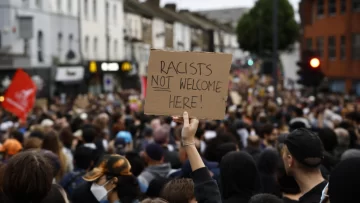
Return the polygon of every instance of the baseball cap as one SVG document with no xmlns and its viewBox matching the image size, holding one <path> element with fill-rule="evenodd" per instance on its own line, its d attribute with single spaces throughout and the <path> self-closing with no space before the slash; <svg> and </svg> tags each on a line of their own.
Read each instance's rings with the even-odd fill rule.
<svg viewBox="0 0 360 203">
<path fill-rule="evenodd" d="M 148 145 L 147 144 L 145 151 L 148 157 L 152 159 L 152 160 L 159 161 L 163 158 L 164 154 L 164 150 L 163 149 L 160 145 L 153 143 Z"/>
<path fill-rule="evenodd" d="M 18 140 L 14 139 L 7 139 L 1 147 L 0 145 L 0 152 L 5 152 L 10 155 L 14 155 L 21 151 L 22 150 L 22 146 L 20 142 Z"/>
<path fill-rule="evenodd" d="M 89 172 L 85 174 L 83 178 L 85 181 L 92 182 L 96 180 L 104 175 L 109 176 L 129 176 L 133 174 L 129 171 L 131 170 L 131 166 L 127 159 L 123 156 L 115 154 L 111 154 L 113 155 L 107 155 L 103 157 L 103 158 L 98 165 L 98 166 Z"/>
<path fill-rule="evenodd" d="M 126 131 L 121 131 L 117 133 L 116 138 L 123 138 L 127 144 L 132 142 L 132 136 L 130 132 Z"/>
<path fill-rule="evenodd" d="M 323 148 L 322 143 L 318 136 L 314 133 L 304 128 L 300 128 L 291 132 L 287 137 L 285 141 L 285 145 L 286 145 L 289 151 L 294 158 L 301 163 L 306 166 L 314 168 L 320 165 L 323 158 Z"/>
</svg>

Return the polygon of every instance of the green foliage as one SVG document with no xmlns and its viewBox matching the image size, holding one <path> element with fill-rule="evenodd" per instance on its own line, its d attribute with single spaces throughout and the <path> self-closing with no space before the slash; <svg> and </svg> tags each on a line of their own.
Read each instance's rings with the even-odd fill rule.
<svg viewBox="0 0 360 203">
<path fill-rule="evenodd" d="M 238 41 L 242 49 L 256 54 L 271 53 L 272 51 L 272 36 L 273 28 L 272 24 L 273 4 L 273 0 L 258 0 L 253 8 L 249 12 L 242 16 L 238 23 L 237 30 Z M 297 40 L 299 36 L 299 26 L 295 20 L 294 15 L 294 10 L 292 6 L 288 0 L 278 0 L 278 47 L 279 51 L 291 50 L 292 46 Z M 262 48 L 262 53 L 259 53 L 260 43 Z"/>
</svg>

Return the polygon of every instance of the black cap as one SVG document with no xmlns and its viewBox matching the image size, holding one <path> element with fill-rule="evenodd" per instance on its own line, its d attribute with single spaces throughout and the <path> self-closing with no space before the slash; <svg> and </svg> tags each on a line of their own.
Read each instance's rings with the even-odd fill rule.
<svg viewBox="0 0 360 203">
<path fill-rule="evenodd" d="M 298 161 L 304 165 L 312 168 L 317 167 L 320 165 L 323 158 L 323 148 L 322 143 L 318 136 L 314 133 L 304 128 L 300 128 L 291 132 L 287 137 L 285 141 L 285 144 L 293 157 Z"/>
</svg>

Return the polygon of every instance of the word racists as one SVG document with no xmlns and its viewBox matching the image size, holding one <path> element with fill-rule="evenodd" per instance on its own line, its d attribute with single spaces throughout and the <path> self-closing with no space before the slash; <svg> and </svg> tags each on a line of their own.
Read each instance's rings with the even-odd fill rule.
<svg viewBox="0 0 360 203">
<path fill-rule="evenodd" d="M 232 60 L 232 56 L 228 54 L 218 53 L 182 52 L 172 52 L 157 50 L 151 50 L 148 66 L 147 94 L 145 100 L 145 114 L 154 115 L 168 115 L 177 116 L 182 115 L 183 111 L 188 111 L 190 116 L 202 119 L 223 119 L 225 114 L 225 109 L 228 92 L 228 75 Z"/>
</svg>

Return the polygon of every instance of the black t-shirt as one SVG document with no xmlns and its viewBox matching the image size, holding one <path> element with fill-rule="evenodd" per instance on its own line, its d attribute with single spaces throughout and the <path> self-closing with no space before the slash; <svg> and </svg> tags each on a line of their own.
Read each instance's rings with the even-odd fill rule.
<svg viewBox="0 0 360 203">
<path fill-rule="evenodd" d="M 322 192 L 326 185 L 327 185 L 327 181 L 325 179 L 324 181 L 317 185 L 308 192 L 301 197 L 300 196 L 299 203 L 319 203 L 321 198 Z"/>
<path fill-rule="evenodd" d="M 284 203 L 298 203 L 298 201 L 290 199 L 286 197 L 283 197 L 282 199 Z"/>
</svg>

